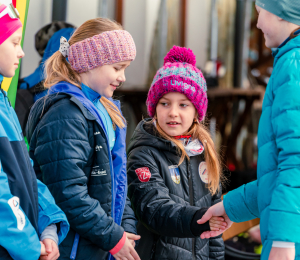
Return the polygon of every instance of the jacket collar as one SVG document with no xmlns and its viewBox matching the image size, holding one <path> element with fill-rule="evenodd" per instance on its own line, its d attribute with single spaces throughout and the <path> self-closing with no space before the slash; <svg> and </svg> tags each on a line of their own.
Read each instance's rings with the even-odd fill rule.
<svg viewBox="0 0 300 260">
<path fill-rule="evenodd" d="M 95 91 L 93 90 L 89 87 L 82 83 L 81 84 L 81 89 L 85 96 L 92 102 L 93 102 L 97 99 L 100 99 L 101 97 L 101 95 Z"/>
<path fill-rule="evenodd" d="M 299 33 L 300 35 L 300 30 L 296 30 L 298 31 L 293 32 L 294 38 L 290 36 L 277 48 L 272 51 L 272 54 L 275 59 L 274 60 L 274 67 L 278 58 L 279 59 L 282 55 L 283 55 L 292 49 L 296 48 L 297 46 L 299 49 L 300 45 L 300 40 Z"/>
</svg>

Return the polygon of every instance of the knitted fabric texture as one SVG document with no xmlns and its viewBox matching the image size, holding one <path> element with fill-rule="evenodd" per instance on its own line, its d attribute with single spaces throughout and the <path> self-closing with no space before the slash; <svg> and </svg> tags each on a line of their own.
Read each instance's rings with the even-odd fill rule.
<svg viewBox="0 0 300 260">
<path fill-rule="evenodd" d="M 300 9 L 300 1 L 298 0 L 256 0 L 256 5 L 285 20 L 292 23 L 300 26 L 300 15 L 299 17 Z"/>
<path fill-rule="evenodd" d="M 207 89 L 206 82 L 202 73 L 199 69 L 195 67 L 196 63 L 196 58 L 192 51 L 192 50 L 182 47 L 174 46 L 165 57 L 163 67 L 158 70 L 151 85 L 146 102 L 148 113 L 150 117 L 154 117 L 158 101 L 166 94 L 170 92 L 178 92 L 184 94 L 194 105 L 199 115 L 199 120 L 202 121 L 205 117 L 208 102 L 206 93 Z"/>
<path fill-rule="evenodd" d="M 6 40 L 17 30 L 22 27 L 22 23 L 21 22 L 19 19 L 13 19 L 7 14 L 0 18 L 0 45 Z M 0 7 L 0 12 L 4 11 L 4 10 L 7 6 L 3 4 Z"/>
<path fill-rule="evenodd" d="M 131 61 L 135 59 L 136 53 L 136 47 L 132 37 L 128 31 L 122 30 L 115 30 L 111 31 L 107 31 L 76 43 L 70 46 L 68 59 L 71 66 L 76 72 L 81 73 L 91 70 L 95 68 L 103 65 L 107 65 L 129 60 Z"/>
</svg>

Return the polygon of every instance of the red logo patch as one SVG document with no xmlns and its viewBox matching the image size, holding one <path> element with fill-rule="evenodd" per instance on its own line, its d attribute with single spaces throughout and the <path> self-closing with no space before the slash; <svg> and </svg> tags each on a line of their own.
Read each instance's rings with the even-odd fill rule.
<svg viewBox="0 0 300 260">
<path fill-rule="evenodd" d="M 150 180 L 151 176 L 151 175 L 150 171 L 148 167 L 141 167 L 143 168 L 139 168 L 135 170 L 136 173 L 138 177 L 141 182 L 148 182 Z"/>
</svg>

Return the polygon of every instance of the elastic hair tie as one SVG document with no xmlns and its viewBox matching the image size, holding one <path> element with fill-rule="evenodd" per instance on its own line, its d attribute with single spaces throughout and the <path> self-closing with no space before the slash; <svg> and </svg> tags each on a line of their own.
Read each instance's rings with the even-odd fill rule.
<svg viewBox="0 0 300 260">
<path fill-rule="evenodd" d="M 61 35 L 60 41 L 60 45 L 59 50 L 64 57 L 67 57 L 69 54 L 69 48 L 70 46 L 66 38 L 62 36 Z"/>
</svg>

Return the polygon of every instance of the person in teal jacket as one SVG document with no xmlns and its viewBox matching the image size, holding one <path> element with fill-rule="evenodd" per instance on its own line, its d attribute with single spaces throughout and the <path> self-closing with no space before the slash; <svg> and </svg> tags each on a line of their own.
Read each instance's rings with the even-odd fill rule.
<svg viewBox="0 0 300 260">
<path fill-rule="evenodd" d="M 260 217 L 260 225 L 263 247 L 261 259 L 282 260 L 300 259 L 300 123 L 300 18 L 300 7 L 299 0 L 256 0 L 256 8 L 259 14 L 257 26 L 264 33 L 266 46 L 272 48 L 274 59 L 274 69 L 268 84 L 264 98 L 258 133 L 258 153 L 257 180 L 242 186 L 228 193 L 222 202 L 210 208 L 198 223 L 206 222 L 212 216 L 224 216 L 230 225 L 234 222 L 241 222 Z M 211 232 L 202 233 L 202 239 L 218 234 Z"/>
<path fill-rule="evenodd" d="M 18 17 L 18 13 L 12 4 L 7 6 L 0 3 L 0 235 L 0 260 L 56 260 L 59 256 L 58 244 L 62 243 L 68 232 L 69 228 L 69 224 L 65 215 L 61 209 L 56 205 L 54 199 L 46 186 L 42 182 L 37 181 L 25 143 L 20 125 L 15 112 L 8 99 L 7 94 L 1 87 L 1 83 L 4 77 L 13 77 L 18 66 L 19 60 L 25 55 L 20 45 L 22 37 L 22 24 Z"/>
</svg>

